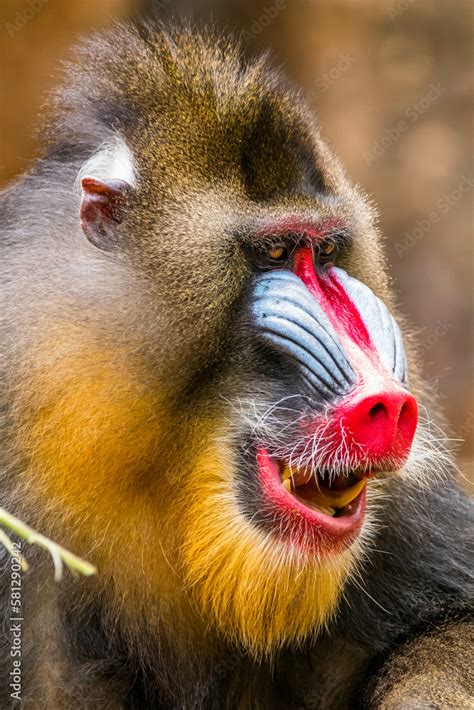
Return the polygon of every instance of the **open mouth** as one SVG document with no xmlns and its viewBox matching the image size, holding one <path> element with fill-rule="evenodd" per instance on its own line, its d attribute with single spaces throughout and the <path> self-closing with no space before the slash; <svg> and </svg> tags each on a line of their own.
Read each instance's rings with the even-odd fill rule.
<svg viewBox="0 0 474 710">
<path fill-rule="evenodd" d="M 304 505 L 326 516 L 333 517 L 350 516 L 354 511 L 354 503 L 366 485 L 366 477 L 353 471 L 347 475 L 343 474 L 331 476 L 329 472 L 323 472 L 307 470 L 292 470 L 289 465 L 279 460 L 280 479 L 283 487 Z"/>
<path fill-rule="evenodd" d="M 349 544 L 357 535 L 362 525 L 364 517 L 367 480 L 373 474 L 356 470 L 342 473 L 291 468 L 288 463 L 273 457 L 264 449 L 258 449 L 256 456 L 258 473 L 266 508 L 270 509 L 280 532 L 288 532 L 293 540 L 299 540 L 303 543 L 317 540 L 317 546 L 332 547 L 337 543 Z"/>
</svg>

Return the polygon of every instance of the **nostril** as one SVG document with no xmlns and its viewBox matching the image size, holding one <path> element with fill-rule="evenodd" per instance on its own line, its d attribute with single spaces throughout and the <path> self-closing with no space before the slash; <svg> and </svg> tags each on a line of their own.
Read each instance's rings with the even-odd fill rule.
<svg viewBox="0 0 474 710">
<path fill-rule="evenodd" d="M 374 419 L 378 418 L 381 414 L 387 414 L 387 410 L 386 407 L 383 402 L 377 402 L 377 403 L 373 405 L 370 409 L 368 413 L 370 417 Z"/>
<path fill-rule="evenodd" d="M 390 460 L 387 465 L 394 466 L 406 459 L 413 441 L 417 423 L 417 404 L 412 395 L 400 389 L 391 388 L 386 391 L 360 399 L 354 406 L 347 409 L 344 414 L 344 421 L 354 443 L 364 447 L 365 454 L 374 461 Z"/>
<path fill-rule="evenodd" d="M 398 420 L 399 424 L 401 422 L 409 416 L 412 408 L 411 408 L 410 404 L 407 400 L 401 408 L 399 414 Z"/>
<path fill-rule="evenodd" d="M 399 412 L 397 424 L 399 431 L 414 434 L 414 429 L 416 428 L 417 418 L 417 408 L 415 400 L 410 396 L 403 404 Z"/>
</svg>

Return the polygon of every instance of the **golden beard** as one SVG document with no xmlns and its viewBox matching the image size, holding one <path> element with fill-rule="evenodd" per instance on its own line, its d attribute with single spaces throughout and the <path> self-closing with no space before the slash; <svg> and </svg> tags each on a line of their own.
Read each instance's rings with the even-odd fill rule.
<svg viewBox="0 0 474 710">
<path fill-rule="evenodd" d="M 213 446 L 200 458 L 185 490 L 188 508 L 184 523 L 183 563 L 185 578 L 200 614 L 227 639 L 250 652 L 256 658 L 270 656 L 285 645 L 297 645 L 309 637 L 316 635 L 334 614 L 344 583 L 361 555 L 361 545 L 357 540 L 342 552 L 320 558 L 313 552 L 306 551 L 252 524 L 239 508 L 236 492 L 232 484 L 234 463 L 230 447 L 221 443 Z"/>
<path fill-rule="evenodd" d="M 193 614 L 188 601 L 200 612 L 196 621 L 202 639 L 201 618 L 228 640 L 246 649 L 255 657 L 269 656 L 285 645 L 297 644 L 320 631 L 336 609 L 343 585 L 361 554 L 362 544 L 357 540 L 343 552 L 320 558 L 252 524 L 240 509 L 235 488 L 233 447 L 220 439 L 221 425 L 204 418 L 179 437 L 191 452 L 202 452 L 184 463 L 176 451 L 160 446 L 162 429 L 174 431 L 156 396 L 151 396 L 136 385 L 131 368 L 111 369 L 106 354 L 98 353 L 81 339 L 81 360 L 60 359 L 53 370 L 46 361 L 27 377 L 17 404 L 18 415 L 25 414 L 18 432 L 18 446 L 32 462 L 19 477 L 18 486 L 25 486 L 25 497 L 34 509 L 51 511 L 50 522 L 43 530 L 95 563 L 100 570 L 98 584 L 103 584 L 109 594 L 117 597 L 124 616 L 131 619 L 131 628 L 142 615 L 149 628 L 166 622 L 174 636 L 187 629 Z M 163 465 L 157 490 L 154 474 L 133 492 L 145 461 L 153 473 Z M 138 551 L 140 564 L 131 566 L 129 562 Z M 167 615 L 163 599 L 174 600 Z"/>
</svg>

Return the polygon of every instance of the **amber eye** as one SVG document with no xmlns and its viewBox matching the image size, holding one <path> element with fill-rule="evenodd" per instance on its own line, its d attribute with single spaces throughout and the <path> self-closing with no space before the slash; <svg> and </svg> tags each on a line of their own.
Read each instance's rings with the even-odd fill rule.
<svg viewBox="0 0 474 710">
<path fill-rule="evenodd" d="M 325 261 L 323 260 L 328 260 L 332 258 L 336 255 L 337 251 L 337 246 L 333 240 L 327 240 L 318 245 L 317 253 L 320 260 Z"/>
<path fill-rule="evenodd" d="M 287 268 L 291 259 L 291 253 L 289 247 L 284 243 L 271 243 L 271 242 L 259 246 L 256 248 L 252 249 L 253 256 L 253 260 L 258 269 L 263 271 L 277 269 Z"/>
<path fill-rule="evenodd" d="M 283 245 L 274 245 L 267 250 L 267 254 L 269 258 L 274 261 L 280 261 L 288 259 L 288 252 L 287 248 Z"/>
<path fill-rule="evenodd" d="M 328 256 L 334 253 L 336 246 L 333 242 L 326 242 L 325 244 L 321 245 L 320 249 L 320 253 L 323 255 Z"/>
</svg>

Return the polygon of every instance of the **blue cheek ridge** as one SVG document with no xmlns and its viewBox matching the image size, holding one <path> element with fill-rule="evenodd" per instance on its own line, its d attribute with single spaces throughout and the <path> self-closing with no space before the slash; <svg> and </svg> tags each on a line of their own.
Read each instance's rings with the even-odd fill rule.
<svg viewBox="0 0 474 710">
<path fill-rule="evenodd" d="M 403 340 L 398 325 L 386 306 L 369 287 L 346 273 L 342 268 L 332 268 L 338 280 L 357 308 L 383 364 L 392 375 L 406 386 L 407 382 L 407 364 Z"/>
<path fill-rule="evenodd" d="M 254 323 L 257 327 L 258 336 L 265 342 L 291 359 L 298 367 L 300 373 L 321 399 L 329 401 L 347 394 L 355 386 L 356 376 L 346 356 L 336 333 L 328 317 L 300 279 L 291 272 L 282 270 L 270 272 L 261 276 L 255 286 L 252 313 Z"/>
<path fill-rule="evenodd" d="M 323 309 L 301 280 L 290 271 L 282 270 L 265 273 L 258 278 L 255 285 L 251 309 L 253 322 L 258 338 L 289 358 L 297 367 L 299 372 L 322 401 L 330 401 L 348 394 L 356 385 L 356 376 L 333 326 Z M 335 275 L 358 310 L 382 362 L 390 373 L 403 384 L 407 385 L 407 363 L 400 329 L 384 303 L 375 295 L 371 289 L 339 268 L 333 268 Z"/>
</svg>

